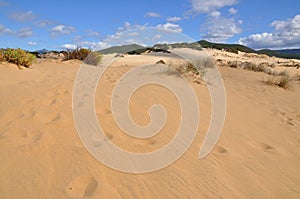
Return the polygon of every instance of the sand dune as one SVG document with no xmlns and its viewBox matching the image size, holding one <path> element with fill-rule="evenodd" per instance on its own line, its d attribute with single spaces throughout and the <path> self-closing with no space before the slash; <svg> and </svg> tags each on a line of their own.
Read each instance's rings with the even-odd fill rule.
<svg viewBox="0 0 300 199">
<path fill-rule="evenodd" d="M 196 137 L 188 151 L 172 165 L 155 172 L 144 174 L 132 174 L 116 171 L 100 163 L 88 152 L 79 138 L 74 123 L 72 109 L 72 100 L 73 84 L 81 63 L 77 61 L 61 62 L 57 60 L 41 60 L 29 69 L 18 70 L 14 65 L 0 64 L 0 92 L 0 199 L 23 198 L 190 198 L 300 198 L 300 105 L 300 81 L 293 81 L 290 90 L 264 84 L 261 80 L 267 74 L 226 67 L 222 64 L 230 60 L 249 60 L 257 63 L 266 62 L 277 64 L 287 60 L 271 58 L 250 57 L 213 50 L 207 50 L 214 58 L 223 60 L 218 66 L 225 84 L 227 97 L 227 114 L 224 128 L 219 141 L 210 154 L 204 159 L 198 159 L 198 153 L 210 121 L 210 98 L 206 85 L 190 82 L 198 98 L 201 114 L 200 124 Z M 162 59 L 168 61 L 173 57 L 135 55 L 121 58 L 114 62 L 99 83 L 96 94 L 96 111 L 98 119 L 109 140 L 118 146 L 132 152 L 147 152 L 156 150 L 166 145 L 175 135 L 180 119 L 180 111 L 175 96 L 167 90 L 159 86 L 151 86 L 137 91 L 132 98 L 130 106 L 132 117 L 140 126 L 151 122 L 147 112 L 151 104 L 159 102 L 164 106 L 169 115 L 165 126 L 161 133 L 149 139 L 142 139 L 131 138 L 123 133 L 114 122 L 110 105 L 112 91 L 118 80 L 125 72 L 141 64 L 153 64 Z M 291 74 L 300 74 L 300 70 L 295 68 L 287 68 Z M 277 69 L 282 70 L 282 65 Z"/>
</svg>

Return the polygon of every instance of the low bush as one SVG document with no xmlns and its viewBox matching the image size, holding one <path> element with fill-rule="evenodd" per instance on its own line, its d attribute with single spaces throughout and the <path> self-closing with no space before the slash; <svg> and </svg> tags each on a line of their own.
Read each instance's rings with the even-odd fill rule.
<svg viewBox="0 0 300 199">
<path fill-rule="evenodd" d="M 240 67 L 244 69 L 252 71 L 256 71 L 257 65 L 251 62 L 242 62 Z"/>
<path fill-rule="evenodd" d="M 93 65 L 95 66 L 101 63 L 102 59 L 102 54 L 98 52 L 94 52 L 90 53 L 86 59 L 85 58 L 84 62 L 89 65 Z"/>
<path fill-rule="evenodd" d="M 293 80 L 288 76 L 270 76 L 262 81 L 264 82 L 264 83 L 268 85 L 275 85 L 280 87 L 286 89 L 290 87 L 290 82 Z"/>
<path fill-rule="evenodd" d="M 9 48 L 5 49 L 1 49 L 0 52 L 0 61 L 2 61 L 12 63 L 17 65 L 18 66 L 23 66 L 29 68 L 29 66 L 33 64 L 35 62 L 36 58 L 36 56 L 19 48 L 18 49 L 14 49 Z"/>
<path fill-rule="evenodd" d="M 196 59 L 192 60 L 191 63 L 196 69 L 200 70 L 204 68 L 211 68 L 215 67 L 215 62 L 214 58 L 208 55 L 202 55 Z"/>
<path fill-rule="evenodd" d="M 190 62 L 188 61 L 183 60 L 181 61 L 173 61 L 168 63 L 167 65 L 172 68 L 180 74 L 184 74 L 192 72 L 191 73 L 198 76 L 199 74 L 202 78 L 203 77 L 205 73 L 205 69 L 201 62 L 201 61 L 194 60 Z"/>
<path fill-rule="evenodd" d="M 237 68 L 239 65 L 238 61 L 228 61 L 227 63 L 229 67 L 233 68 Z"/>
<path fill-rule="evenodd" d="M 282 71 L 277 71 L 269 69 L 264 72 L 266 73 L 273 76 L 285 76 L 289 77 L 289 76 L 288 72 L 284 70 Z"/>
<path fill-rule="evenodd" d="M 85 60 L 92 51 L 90 49 L 80 48 L 79 47 L 73 50 L 68 50 L 64 52 L 64 57 L 65 55 L 64 59 L 65 61 L 73 59 L 83 60 L 81 61 Z"/>
<path fill-rule="evenodd" d="M 75 59 L 83 61 L 87 64 L 92 65 L 97 65 L 101 62 L 102 58 L 102 54 L 98 52 L 92 52 L 92 50 L 78 47 L 79 48 L 77 48 L 73 50 L 68 50 L 63 52 L 64 56 L 64 61 L 71 60 L 71 59 Z"/>
<path fill-rule="evenodd" d="M 295 79 L 296 81 L 300 81 L 300 74 L 296 74 L 298 75 L 295 75 Z"/>
</svg>

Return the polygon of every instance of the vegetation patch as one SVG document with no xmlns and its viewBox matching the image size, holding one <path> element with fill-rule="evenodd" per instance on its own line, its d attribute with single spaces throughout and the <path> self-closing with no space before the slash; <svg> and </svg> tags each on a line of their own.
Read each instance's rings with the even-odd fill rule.
<svg viewBox="0 0 300 199">
<path fill-rule="evenodd" d="M 268 85 L 274 85 L 282 88 L 287 89 L 290 87 L 290 82 L 293 80 L 288 76 L 275 76 L 271 75 L 267 77 L 268 78 L 263 79 L 263 82 Z"/>
<path fill-rule="evenodd" d="M 69 50 L 65 52 L 64 53 L 64 61 L 75 59 L 83 61 L 87 64 L 92 65 L 97 65 L 100 63 L 101 63 L 102 58 L 102 54 L 98 52 L 92 52 L 92 50 L 83 48 L 77 48 L 73 50 Z"/>
<path fill-rule="evenodd" d="M 18 67 L 23 66 L 28 68 L 35 62 L 36 58 L 36 56 L 19 48 L 17 49 L 8 48 L 6 49 L 1 49 L 0 52 L 0 61 L 16 64 Z"/>
</svg>

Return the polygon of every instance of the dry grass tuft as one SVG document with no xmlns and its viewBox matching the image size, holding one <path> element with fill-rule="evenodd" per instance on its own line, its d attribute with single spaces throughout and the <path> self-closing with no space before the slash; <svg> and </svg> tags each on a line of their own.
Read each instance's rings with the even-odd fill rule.
<svg viewBox="0 0 300 199">
<path fill-rule="evenodd" d="M 268 74 L 274 76 L 284 76 L 289 77 L 289 75 L 287 71 L 285 70 L 281 71 L 267 70 L 268 71 L 264 71 Z"/>
<path fill-rule="evenodd" d="M 64 53 L 64 61 L 71 60 L 71 59 L 75 59 L 83 61 L 87 64 L 92 65 L 97 65 L 101 62 L 102 58 L 102 55 L 98 52 L 92 52 L 92 50 L 78 47 L 79 48 L 77 48 L 73 50 L 68 50 L 68 51 Z"/>
<path fill-rule="evenodd" d="M 163 71 L 162 73 L 165 75 L 169 76 L 173 76 L 179 78 L 181 77 L 181 73 L 178 72 L 178 71 L 171 68 L 167 68 L 169 69 Z"/>
<path fill-rule="evenodd" d="M 205 54 L 200 54 L 202 55 L 198 55 L 200 56 L 196 58 L 198 59 L 193 59 L 191 62 L 191 63 L 196 69 L 200 70 L 204 68 L 211 68 L 215 67 L 215 60 L 214 58 L 210 56 Z"/>
<path fill-rule="evenodd" d="M 264 79 L 263 82 L 268 85 L 275 85 L 285 89 L 288 89 L 290 86 L 290 82 L 293 80 L 288 76 L 276 76 L 270 75 L 272 76 L 268 76 L 268 78 Z"/>
<path fill-rule="evenodd" d="M 298 75 L 295 75 L 295 79 L 296 81 L 300 81 L 300 74 L 296 74 Z"/>
<path fill-rule="evenodd" d="M 251 62 L 245 61 L 247 62 L 235 61 L 228 61 L 227 64 L 229 67 L 234 68 L 239 68 L 256 72 L 263 72 L 268 73 L 266 74 L 272 73 L 272 69 L 274 66 L 275 65 L 264 62 L 257 64 Z"/>
<path fill-rule="evenodd" d="M 238 68 L 240 63 L 237 61 L 228 61 L 227 63 L 229 67 L 234 68 Z"/>
</svg>

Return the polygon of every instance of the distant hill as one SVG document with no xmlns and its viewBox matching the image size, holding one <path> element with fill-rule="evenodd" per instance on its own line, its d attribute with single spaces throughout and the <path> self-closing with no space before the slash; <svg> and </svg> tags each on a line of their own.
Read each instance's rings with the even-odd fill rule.
<svg viewBox="0 0 300 199">
<path fill-rule="evenodd" d="M 158 49 L 169 50 L 171 48 L 189 48 L 197 50 L 202 50 L 201 44 L 200 46 L 197 42 L 191 43 L 187 43 L 183 42 L 181 43 L 165 44 L 157 44 L 152 47 Z"/>
<path fill-rule="evenodd" d="M 115 46 L 108 48 L 98 51 L 99 52 L 103 54 L 121 53 L 127 53 L 131 51 L 144 48 L 143 46 L 135 44 L 130 44 L 132 45 Z"/>
<path fill-rule="evenodd" d="M 43 50 L 36 50 L 35 52 L 40 54 L 44 54 L 49 52 L 51 52 L 46 49 L 41 49 Z"/>
<path fill-rule="evenodd" d="M 294 59 L 300 59 L 300 49 L 290 50 L 272 50 L 268 49 L 260 50 L 257 51 L 246 46 L 241 45 L 237 44 L 227 44 L 217 43 L 213 43 L 203 40 L 196 42 L 204 48 L 211 48 L 221 50 L 225 50 L 229 52 L 238 53 L 238 51 L 249 53 L 265 54 L 269 56 L 274 56 L 279 58 Z"/>
<path fill-rule="evenodd" d="M 170 53 L 169 51 L 162 48 L 152 47 L 148 47 L 146 48 L 142 48 L 134 50 L 127 52 L 127 54 L 134 55 L 139 55 L 143 53 L 150 52 L 157 52 L 166 53 Z"/>
<path fill-rule="evenodd" d="M 184 43 L 162 44 L 157 44 L 152 47 L 144 47 L 140 45 L 134 44 L 130 45 L 116 46 L 105 49 L 98 51 L 104 54 L 119 53 L 140 54 L 151 51 L 152 52 L 166 52 L 172 48 L 190 48 L 200 50 L 203 48 L 210 48 L 214 49 L 223 50 L 234 53 L 238 53 L 238 51 L 249 53 L 265 54 L 269 56 L 273 56 L 281 58 L 292 59 L 300 59 L 300 49 L 282 50 L 272 50 L 268 49 L 260 50 L 255 50 L 243 45 L 237 44 L 212 43 L 205 40 L 199 40 L 201 41 L 190 43 Z"/>
<path fill-rule="evenodd" d="M 300 54 L 300 49 L 285 49 L 281 50 L 275 50 L 281 53 L 290 54 L 295 54 L 293 55 Z"/>
<path fill-rule="evenodd" d="M 229 52 L 238 53 L 238 51 L 240 51 L 249 53 L 253 53 L 257 52 L 255 50 L 245 46 L 237 44 L 230 44 L 216 43 L 212 43 L 205 40 L 200 40 L 202 41 L 198 41 L 197 43 L 204 48 L 211 48 L 215 49 L 222 50 L 222 49 Z"/>
<path fill-rule="evenodd" d="M 265 54 L 269 56 L 274 56 L 279 58 L 294 59 L 300 59 L 300 54 L 293 54 L 287 53 L 283 50 L 284 51 L 277 50 L 263 49 L 265 50 L 260 50 L 256 51 L 256 53 L 261 54 Z"/>
</svg>

